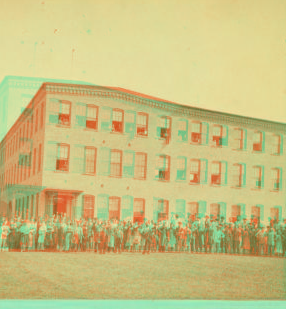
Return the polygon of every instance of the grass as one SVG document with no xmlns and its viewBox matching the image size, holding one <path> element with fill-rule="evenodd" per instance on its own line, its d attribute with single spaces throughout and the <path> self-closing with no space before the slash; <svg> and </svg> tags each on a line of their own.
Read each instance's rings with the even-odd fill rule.
<svg viewBox="0 0 286 309">
<path fill-rule="evenodd" d="M 158 253 L 147 255 L 136 253 L 111 254 L 100 255 L 92 253 L 37 253 L 1 252 L 0 257 L 0 299 L 7 299 L 223 299 L 227 300 L 274 299 L 285 299 L 285 276 L 284 267 L 285 259 L 277 258 L 206 254 L 164 254 Z"/>
</svg>

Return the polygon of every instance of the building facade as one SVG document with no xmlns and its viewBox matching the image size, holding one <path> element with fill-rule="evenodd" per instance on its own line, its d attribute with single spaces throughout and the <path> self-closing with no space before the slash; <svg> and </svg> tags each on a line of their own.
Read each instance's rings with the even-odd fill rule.
<svg viewBox="0 0 286 309">
<path fill-rule="evenodd" d="M 286 124 L 228 114 L 186 106 L 118 88 L 54 83 L 44 83 L 2 141 L 0 148 L 0 167 L 1 211 L 9 215 L 15 212 L 31 217 L 64 213 L 71 218 L 90 217 L 123 219 L 129 217 L 139 221 L 146 217 L 153 220 L 170 218 L 175 212 L 180 216 L 197 215 L 222 216 L 229 220 L 238 216 L 256 217 L 265 222 L 274 217 L 282 219 L 285 214 L 285 150 L 283 142 L 285 138 Z"/>
</svg>

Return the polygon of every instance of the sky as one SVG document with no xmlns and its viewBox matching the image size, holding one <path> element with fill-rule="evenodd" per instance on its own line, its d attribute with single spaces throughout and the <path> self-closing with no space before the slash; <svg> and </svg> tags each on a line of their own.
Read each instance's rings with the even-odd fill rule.
<svg viewBox="0 0 286 309">
<path fill-rule="evenodd" d="M 282 0 L 116 0 L 73 0 L 0 0 L 0 80 L 9 75 L 82 80 L 99 85 L 121 87 L 187 105 L 286 123 L 286 56 L 285 52 L 286 42 L 286 1 Z"/>
</svg>

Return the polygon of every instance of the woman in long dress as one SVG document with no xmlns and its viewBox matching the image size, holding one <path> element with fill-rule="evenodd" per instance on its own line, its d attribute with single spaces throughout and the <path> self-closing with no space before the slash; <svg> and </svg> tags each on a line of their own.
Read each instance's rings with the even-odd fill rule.
<svg viewBox="0 0 286 309">
<path fill-rule="evenodd" d="M 46 230 L 46 226 L 45 222 L 43 222 L 40 227 L 39 230 L 38 245 L 38 249 L 39 251 L 43 251 L 44 249 L 44 245 Z"/>
</svg>

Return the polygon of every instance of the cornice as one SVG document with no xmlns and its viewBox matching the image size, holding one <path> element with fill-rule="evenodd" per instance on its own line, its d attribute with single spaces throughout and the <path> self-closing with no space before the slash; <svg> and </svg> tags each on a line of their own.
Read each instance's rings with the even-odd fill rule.
<svg viewBox="0 0 286 309">
<path fill-rule="evenodd" d="M 286 124 L 259 119 L 230 114 L 214 111 L 206 110 L 194 107 L 181 105 L 177 103 L 172 103 L 144 98 L 131 94 L 113 90 L 98 90 L 96 86 L 86 86 L 55 84 L 46 83 L 42 86 L 48 94 L 62 94 L 80 96 L 100 97 L 105 98 L 118 99 L 123 100 L 127 103 L 142 105 L 155 109 L 163 110 L 166 112 L 173 114 L 203 121 L 229 125 L 255 129 L 260 130 L 273 132 L 286 133 Z"/>
</svg>

